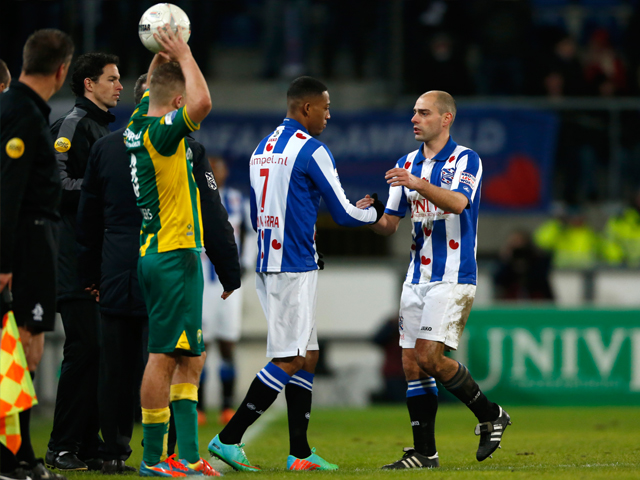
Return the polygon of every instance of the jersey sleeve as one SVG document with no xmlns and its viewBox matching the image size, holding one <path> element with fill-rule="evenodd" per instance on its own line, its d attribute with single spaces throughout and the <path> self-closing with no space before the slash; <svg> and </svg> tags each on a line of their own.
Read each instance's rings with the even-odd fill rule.
<svg viewBox="0 0 640 480">
<path fill-rule="evenodd" d="M 314 183 L 318 188 L 322 197 L 325 201 L 332 217 L 336 223 L 342 226 L 354 227 L 371 224 L 376 221 L 376 212 L 374 208 L 360 209 L 351 204 L 347 198 L 338 177 L 337 171 L 334 160 L 331 154 L 325 146 L 321 145 L 311 156 L 308 166 L 308 173 Z"/>
<path fill-rule="evenodd" d="M 189 117 L 187 111 L 187 105 L 168 113 L 161 117 L 156 119 L 150 126 L 148 132 L 151 143 L 160 154 L 166 156 L 170 156 L 175 153 L 180 143 L 184 138 L 188 134 L 199 129 L 200 125 L 192 121 Z"/>
<path fill-rule="evenodd" d="M 468 150 L 461 153 L 456 163 L 456 168 L 451 187 L 451 191 L 455 191 L 463 194 L 469 199 L 469 204 L 473 203 L 478 188 L 480 184 L 483 170 L 481 161 L 477 153 L 471 150 Z"/>
<path fill-rule="evenodd" d="M 389 194 L 385 210 L 386 215 L 387 214 L 404 218 L 408 207 L 408 203 L 405 192 L 405 188 L 401 186 L 389 186 Z M 396 168 L 400 168 L 404 163 L 406 156 L 397 161 Z"/>
</svg>

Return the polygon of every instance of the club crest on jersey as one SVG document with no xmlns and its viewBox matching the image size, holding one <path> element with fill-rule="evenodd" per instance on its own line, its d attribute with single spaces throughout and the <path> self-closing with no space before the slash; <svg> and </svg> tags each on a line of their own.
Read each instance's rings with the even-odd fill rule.
<svg viewBox="0 0 640 480">
<path fill-rule="evenodd" d="M 441 183 L 444 184 L 450 185 L 452 183 L 455 172 L 454 168 L 445 169 L 443 168 L 441 172 Z"/>
</svg>

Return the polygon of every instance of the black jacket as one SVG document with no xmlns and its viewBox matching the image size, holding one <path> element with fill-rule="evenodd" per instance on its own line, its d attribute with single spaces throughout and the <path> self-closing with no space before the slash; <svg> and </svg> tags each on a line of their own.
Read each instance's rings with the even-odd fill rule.
<svg viewBox="0 0 640 480">
<path fill-rule="evenodd" d="M 138 283 L 137 272 L 142 218 L 131 183 L 130 161 L 123 140 L 123 128 L 99 140 L 93 147 L 82 187 L 77 222 L 80 282 L 85 286 L 96 285 L 100 291 L 100 310 L 107 315 L 146 316 L 147 312 Z M 193 154 L 193 173 L 200 192 L 206 253 L 214 264 L 226 292 L 240 287 L 240 269 L 237 250 L 232 229 L 218 192 L 214 187 L 213 176 L 202 145 L 188 138 L 189 145 Z"/>
<path fill-rule="evenodd" d="M 76 219 L 81 189 L 91 147 L 98 139 L 110 133 L 108 125 L 116 119 L 110 112 L 104 111 L 86 97 L 77 97 L 74 108 L 55 122 L 51 128 L 62 187 L 59 264 L 58 281 L 58 300 L 77 298 L 88 298 L 88 294 L 79 283 L 77 276 Z"/>
<path fill-rule="evenodd" d="M 7 273 L 12 272 L 12 258 L 17 234 L 21 230 L 20 223 L 28 218 L 39 217 L 47 218 L 55 221 L 59 219 L 60 192 L 60 179 L 55 160 L 52 138 L 49 127 L 50 108 L 44 100 L 30 88 L 14 79 L 7 93 L 0 94 L 0 132 L 1 143 L 0 160 L 1 164 L 0 185 L 0 272 Z"/>
</svg>

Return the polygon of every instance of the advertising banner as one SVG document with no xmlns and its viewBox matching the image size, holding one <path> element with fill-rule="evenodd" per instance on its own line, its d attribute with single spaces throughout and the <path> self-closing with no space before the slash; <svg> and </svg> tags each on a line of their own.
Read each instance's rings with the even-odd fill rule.
<svg viewBox="0 0 640 480">
<path fill-rule="evenodd" d="M 492 400 L 504 405 L 514 404 L 533 405 L 640 405 L 640 310 L 606 310 L 506 309 L 473 309 L 458 350 L 453 356 L 467 365 L 481 388 Z"/>
</svg>

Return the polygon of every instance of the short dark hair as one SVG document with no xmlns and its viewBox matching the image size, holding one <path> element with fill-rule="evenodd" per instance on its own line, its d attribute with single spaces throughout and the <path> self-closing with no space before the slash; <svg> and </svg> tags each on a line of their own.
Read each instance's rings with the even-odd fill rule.
<svg viewBox="0 0 640 480">
<path fill-rule="evenodd" d="M 161 65 L 153 71 L 151 78 L 148 82 L 152 102 L 160 104 L 165 104 L 170 103 L 175 94 L 185 91 L 185 78 L 179 63 L 175 62 L 170 62 Z"/>
<path fill-rule="evenodd" d="M 57 29 L 43 29 L 35 32 L 28 38 L 23 49 L 23 64 L 22 71 L 27 75 L 53 75 L 61 65 L 70 62 L 74 49 L 73 41 L 69 35 Z"/>
<path fill-rule="evenodd" d="M 301 76 L 292 81 L 287 92 L 287 100 L 300 100 L 312 96 L 319 96 L 323 94 L 323 92 L 328 91 L 327 87 L 320 81 L 314 78 L 307 76 Z"/>
<path fill-rule="evenodd" d="M 101 53 L 86 53 L 78 57 L 74 64 L 70 85 L 72 92 L 78 97 L 83 97 L 85 93 L 84 79 L 89 78 L 95 83 L 103 73 L 105 66 L 111 64 L 118 65 L 119 59 L 116 55 Z"/>
<path fill-rule="evenodd" d="M 147 73 L 143 73 L 145 74 L 140 75 L 136 81 L 133 91 L 134 95 L 134 101 L 137 106 L 139 104 L 146 89 L 143 89 L 143 85 L 144 85 L 147 79 Z"/>
<path fill-rule="evenodd" d="M 6 64 L 1 58 L 0 61 L 0 83 L 5 84 L 5 85 L 9 82 L 10 78 L 10 73 Z"/>
</svg>

